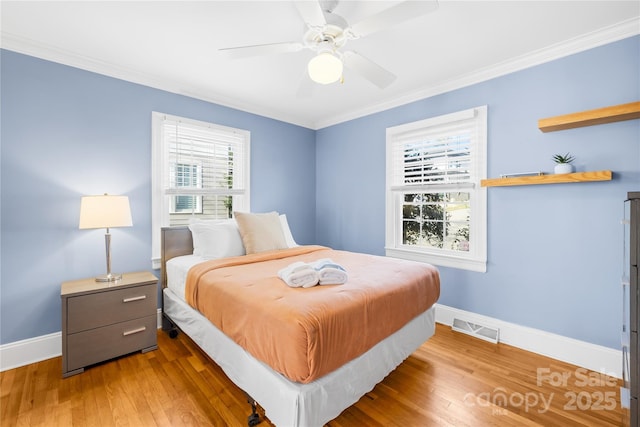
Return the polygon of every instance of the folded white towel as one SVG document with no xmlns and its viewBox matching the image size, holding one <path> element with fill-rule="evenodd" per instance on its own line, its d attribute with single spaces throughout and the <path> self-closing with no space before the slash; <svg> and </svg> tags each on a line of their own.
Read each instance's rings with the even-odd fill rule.
<svg viewBox="0 0 640 427">
<path fill-rule="evenodd" d="M 296 262 L 282 269 L 278 272 L 278 276 L 290 287 L 301 287 L 306 288 L 314 286 L 319 282 L 318 272 L 309 265 L 303 262 Z"/>
<path fill-rule="evenodd" d="M 345 268 L 328 258 L 324 259 L 321 259 L 311 264 L 313 268 L 318 272 L 319 285 L 337 285 L 346 283 L 348 279 L 348 275 Z"/>
</svg>

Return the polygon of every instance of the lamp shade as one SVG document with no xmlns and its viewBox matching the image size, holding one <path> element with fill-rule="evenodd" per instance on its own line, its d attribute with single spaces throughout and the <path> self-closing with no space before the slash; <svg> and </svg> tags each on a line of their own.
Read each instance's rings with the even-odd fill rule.
<svg viewBox="0 0 640 427">
<path fill-rule="evenodd" d="M 106 194 L 95 196 L 82 196 L 81 201 L 79 228 L 82 229 L 124 227 L 132 226 L 132 220 L 128 196 L 115 196 Z"/>
<path fill-rule="evenodd" d="M 326 51 L 320 53 L 309 61 L 308 66 L 308 72 L 311 79 L 318 83 L 325 84 L 329 84 L 337 81 L 341 78 L 343 70 L 343 64 L 341 60 L 331 53 Z"/>
</svg>

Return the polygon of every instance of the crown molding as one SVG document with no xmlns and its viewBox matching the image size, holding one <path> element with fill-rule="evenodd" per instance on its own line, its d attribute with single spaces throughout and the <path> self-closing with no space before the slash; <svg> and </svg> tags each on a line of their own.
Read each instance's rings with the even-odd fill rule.
<svg viewBox="0 0 640 427">
<path fill-rule="evenodd" d="M 88 56 L 82 55 L 44 43 L 3 31 L 0 31 L 0 48 L 22 54 L 88 71 L 176 94 L 193 98 L 249 113 L 297 125 L 308 128 L 312 128 L 313 122 L 275 111 L 271 108 L 245 103 L 238 103 L 237 100 L 218 95 L 203 95 L 202 91 L 181 81 L 162 78 L 154 75 L 104 61 Z"/>
<path fill-rule="evenodd" d="M 353 111 L 348 114 L 333 117 L 326 120 L 314 122 L 314 129 L 319 129 L 352 120 L 448 92 L 542 64 L 590 49 L 640 34 L 640 18 L 634 18 L 600 30 L 567 40 L 563 42 L 484 68 L 465 75 L 454 78 L 439 85 L 427 87 L 395 99 Z"/>
<path fill-rule="evenodd" d="M 239 103 L 235 100 L 219 95 L 205 95 L 195 87 L 191 87 L 181 82 L 163 78 L 87 56 L 77 54 L 63 49 L 5 32 L 0 30 L 0 48 L 89 71 L 115 78 L 216 104 L 230 108 L 316 130 L 359 118 L 478 83 L 600 46 L 640 34 L 640 18 L 634 18 L 600 30 L 577 37 L 468 74 L 451 79 L 435 86 L 426 87 L 381 103 L 355 110 L 349 113 L 319 120 L 307 120 L 274 110 L 269 107 L 246 103 Z"/>
</svg>

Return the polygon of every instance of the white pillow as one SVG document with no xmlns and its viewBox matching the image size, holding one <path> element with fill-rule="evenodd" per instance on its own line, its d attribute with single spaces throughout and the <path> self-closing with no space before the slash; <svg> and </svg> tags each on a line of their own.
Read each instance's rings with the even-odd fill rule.
<svg viewBox="0 0 640 427">
<path fill-rule="evenodd" d="M 194 250 L 193 254 L 206 259 L 213 259 L 236 256 L 245 255 L 245 251 L 239 231 L 235 221 L 231 219 L 227 220 L 196 220 L 189 224 L 189 228 L 192 234 Z"/>
<path fill-rule="evenodd" d="M 289 248 L 296 247 L 298 246 L 293 237 L 287 220 L 286 214 L 280 214 L 279 216 L 282 228 L 286 243 Z"/>
<path fill-rule="evenodd" d="M 247 254 L 257 253 L 267 251 L 279 249 L 285 249 L 288 247 L 285 238 L 282 225 L 278 214 L 276 211 L 267 213 L 252 213 L 234 212 L 235 219 Z"/>
</svg>

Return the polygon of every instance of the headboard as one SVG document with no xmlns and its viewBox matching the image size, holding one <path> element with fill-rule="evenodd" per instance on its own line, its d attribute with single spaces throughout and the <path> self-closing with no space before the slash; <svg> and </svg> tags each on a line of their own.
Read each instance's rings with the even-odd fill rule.
<svg viewBox="0 0 640 427">
<path fill-rule="evenodd" d="M 160 278 L 162 288 L 167 287 L 166 264 L 167 261 L 178 256 L 193 254 L 193 243 L 191 231 L 187 226 L 174 226 L 172 227 L 162 227 L 161 230 L 161 280 Z"/>
</svg>

